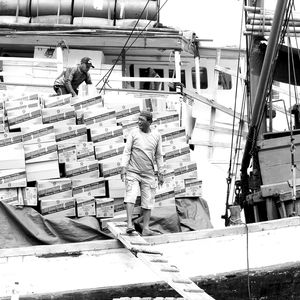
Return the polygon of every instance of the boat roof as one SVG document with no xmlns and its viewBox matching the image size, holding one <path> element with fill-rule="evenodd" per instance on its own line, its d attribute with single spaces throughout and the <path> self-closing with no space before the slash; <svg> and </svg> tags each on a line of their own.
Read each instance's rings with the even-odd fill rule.
<svg viewBox="0 0 300 300">
<path fill-rule="evenodd" d="M 118 55 L 127 41 L 127 47 L 131 48 L 127 50 L 127 54 L 134 55 L 141 53 L 145 55 L 149 54 L 153 55 L 173 51 L 185 51 L 189 52 L 188 47 L 190 42 L 181 31 L 171 28 L 148 28 L 145 30 L 141 26 L 134 29 L 130 27 L 90 27 L 71 25 L 26 24 L 0 24 L 0 47 L 5 51 L 28 51 L 36 45 L 40 45 L 54 47 L 63 41 L 70 48 L 77 48 L 91 50 L 102 50 L 103 52 Z"/>
</svg>

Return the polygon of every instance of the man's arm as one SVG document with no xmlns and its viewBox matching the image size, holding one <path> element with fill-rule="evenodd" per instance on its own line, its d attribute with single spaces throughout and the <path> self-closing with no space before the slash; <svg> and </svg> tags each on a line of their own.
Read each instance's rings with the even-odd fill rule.
<svg viewBox="0 0 300 300">
<path fill-rule="evenodd" d="M 125 180 L 127 168 L 130 160 L 131 155 L 131 151 L 133 142 L 133 138 L 131 133 L 129 133 L 127 137 L 127 140 L 124 149 L 122 157 L 121 168 L 121 178 L 124 183 Z"/>
<path fill-rule="evenodd" d="M 92 84 L 90 73 L 87 73 L 87 77 L 85 81 L 87 85 L 88 84 Z"/>
<path fill-rule="evenodd" d="M 162 140 L 160 134 L 159 137 L 158 143 L 156 148 L 155 157 L 156 162 L 158 170 L 158 184 L 161 185 L 162 185 L 164 181 L 163 172 L 164 165 L 163 161 L 162 144 Z"/>
<path fill-rule="evenodd" d="M 72 94 L 73 97 L 77 96 L 76 92 L 73 90 L 71 82 L 72 82 L 74 75 L 77 69 L 78 68 L 71 68 L 71 70 L 67 70 L 65 76 L 65 86 L 68 92 Z"/>
</svg>

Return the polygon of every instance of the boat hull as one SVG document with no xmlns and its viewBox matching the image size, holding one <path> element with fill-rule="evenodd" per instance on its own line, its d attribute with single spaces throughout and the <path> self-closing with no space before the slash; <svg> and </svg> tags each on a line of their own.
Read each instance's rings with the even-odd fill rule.
<svg viewBox="0 0 300 300">
<path fill-rule="evenodd" d="M 300 296 L 300 290 L 298 286 L 300 265 L 300 243 L 298 239 L 292 238 L 300 234 L 300 217 L 290 218 L 253 224 L 230 227 L 223 229 L 210 229 L 192 232 L 169 234 L 147 238 L 158 250 L 163 252 L 166 258 L 180 269 L 187 276 L 192 279 L 211 296 L 217 299 L 244 299 L 248 297 L 249 287 L 252 297 L 265 297 L 264 299 L 280 299 L 284 296 L 290 298 Z M 125 296 L 152 297 L 156 296 L 175 297 L 175 292 L 158 278 L 152 271 L 130 252 L 122 247 L 117 241 L 107 241 L 91 242 L 50 246 L 40 246 L 0 250 L 0 280 L 2 284 L 0 292 L 0 299 L 9 299 L 11 289 L 15 281 L 19 282 L 21 299 L 108 299 Z"/>
</svg>

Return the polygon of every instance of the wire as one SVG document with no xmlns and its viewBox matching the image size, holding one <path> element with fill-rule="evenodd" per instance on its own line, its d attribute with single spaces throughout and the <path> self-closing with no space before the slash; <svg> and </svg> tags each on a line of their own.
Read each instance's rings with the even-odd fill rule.
<svg viewBox="0 0 300 300">
<path fill-rule="evenodd" d="M 233 144 L 235 128 L 236 113 L 237 101 L 237 96 L 239 81 L 240 62 L 241 56 L 241 45 L 243 26 L 243 12 L 242 15 L 241 20 L 240 31 L 239 48 L 238 57 L 238 61 L 236 75 L 235 96 L 234 108 L 233 111 L 234 111 L 232 123 L 231 144 L 230 152 L 230 156 L 228 170 L 228 175 L 226 179 L 227 183 L 227 188 L 225 210 L 225 224 L 227 223 L 228 205 L 230 194 L 232 179 L 232 164 L 233 148 Z M 242 12 L 244 11 L 244 3 L 243 1 L 242 8 Z"/>
<path fill-rule="evenodd" d="M 114 64 L 113 65 L 99 81 L 96 85 L 97 86 L 106 76 L 106 78 L 104 81 L 104 83 L 99 93 L 102 91 L 104 86 L 108 80 L 108 79 L 112 72 L 115 66 L 119 60 L 122 55 L 122 54 L 125 49 L 125 48 L 129 41 L 142 16 L 144 12 L 150 1 L 151 0 L 148 0 L 138 18 L 127 39 L 118 56 Z M 148 25 L 149 24 L 145 25 L 148 26 Z"/>
<path fill-rule="evenodd" d="M 237 225 L 244 225 L 246 230 L 246 256 L 247 274 L 247 283 L 248 295 L 248 299 L 251 300 L 252 298 L 251 293 L 251 289 L 250 272 L 249 254 L 249 229 L 247 224 L 241 221 L 240 217 L 239 219 L 234 220 L 230 220 L 232 224 Z"/>
<path fill-rule="evenodd" d="M 101 93 L 104 87 L 108 80 L 108 79 L 117 63 L 122 55 L 122 52 L 123 50 L 126 55 L 126 53 L 132 46 L 135 42 L 141 35 L 146 29 L 148 27 L 152 20 L 149 21 L 146 25 L 140 32 L 138 35 L 126 50 L 125 48 L 129 41 L 140 19 L 142 15 L 150 0 L 148 0 L 143 10 L 138 19 L 122 49 L 115 62 L 111 68 L 106 73 L 98 82 L 96 85 L 96 86 L 105 78 L 104 82 L 99 92 L 100 93 Z M 166 0 L 164 3 L 158 10 L 154 16 L 153 19 L 154 20 L 157 15 L 158 15 L 160 11 L 165 5 L 169 0 Z"/>
</svg>

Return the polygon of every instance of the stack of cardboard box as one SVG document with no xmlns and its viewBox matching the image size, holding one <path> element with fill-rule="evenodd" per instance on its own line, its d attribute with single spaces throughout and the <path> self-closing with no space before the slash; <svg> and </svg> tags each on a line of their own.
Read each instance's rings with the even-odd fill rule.
<svg viewBox="0 0 300 300">
<path fill-rule="evenodd" d="M 69 95 L 39 98 L 36 94 L 16 99 L 2 99 L 4 109 L 0 109 L 0 121 L 7 117 L 7 121 L 0 128 L 0 200 L 12 204 L 35 206 L 43 214 L 52 214 L 71 217 L 95 216 L 103 220 L 102 225 L 109 219 L 125 219 L 126 214 L 124 204 L 125 184 L 120 180 L 121 160 L 127 135 L 132 128 L 136 127 L 139 114 L 144 105 L 145 99 L 141 99 L 140 106 L 134 101 L 129 104 L 122 104 L 123 98 L 106 101 L 101 96 L 73 98 Z M 186 136 L 185 129 L 181 127 L 179 115 L 176 111 L 155 110 L 152 128 L 159 131 L 162 137 L 165 168 L 165 183 L 156 190 L 155 201 L 155 209 L 162 207 L 168 207 L 175 210 L 175 198 L 201 196 L 201 182 L 197 177 L 197 168 L 196 163 L 191 161 L 189 146 L 186 142 Z M 140 195 L 134 210 L 135 215 L 140 213 Z"/>
</svg>

